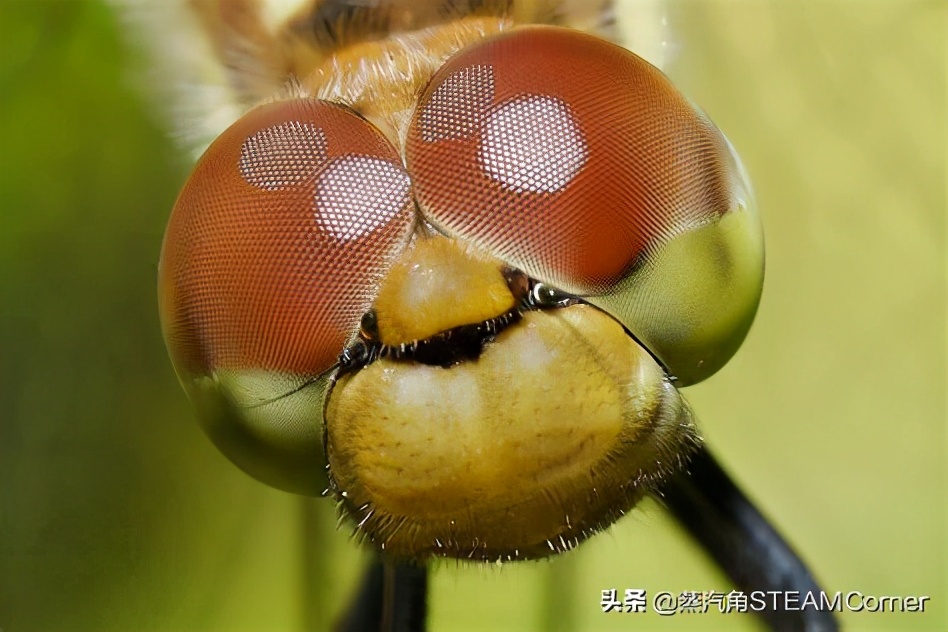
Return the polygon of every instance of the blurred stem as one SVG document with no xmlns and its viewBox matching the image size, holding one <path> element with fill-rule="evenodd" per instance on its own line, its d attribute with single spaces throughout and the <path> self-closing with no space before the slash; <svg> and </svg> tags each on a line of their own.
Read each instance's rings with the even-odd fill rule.
<svg viewBox="0 0 948 632">
<path fill-rule="evenodd" d="M 423 632 L 426 628 L 428 573 L 427 567 L 383 560 L 376 554 L 365 572 L 356 594 L 333 630 L 340 632 Z"/>
<path fill-rule="evenodd" d="M 540 629 L 544 632 L 570 632 L 577 629 L 577 600 L 583 597 L 578 579 L 579 575 L 579 558 L 571 552 L 550 560 L 540 603 L 542 610 L 540 616 Z"/>
<path fill-rule="evenodd" d="M 325 544 L 329 539 L 331 527 L 323 517 L 316 499 L 298 495 L 297 502 L 299 516 L 301 545 L 300 566 L 301 582 L 300 609 L 302 629 L 307 632 L 315 632 L 329 629 L 331 618 L 331 595 L 327 587 L 327 578 L 331 577 L 329 549 Z"/>
</svg>

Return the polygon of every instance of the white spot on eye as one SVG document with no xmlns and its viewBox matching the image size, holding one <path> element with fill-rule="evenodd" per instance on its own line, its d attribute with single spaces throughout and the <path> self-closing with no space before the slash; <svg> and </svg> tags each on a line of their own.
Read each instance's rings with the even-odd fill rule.
<svg viewBox="0 0 948 632">
<path fill-rule="evenodd" d="M 493 101 L 494 93 L 494 78 L 492 66 L 480 65 L 460 69 L 448 76 L 433 92 L 420 113 L 420 128 L 422 139 L 426 142 L 434 142 L 442 140 L 460 140 L 470 138 L 481 125 Z"/>
<path fill-rule="evenodd" d="M 350 241 L 363 236 L 388 222 L 409 204 L 411 183 L 407 173 L 396 164 L 372 157 L 349 155 L 336 160 L 321 173 L 316 183 L 316 190 L 314 202 L 315 218 L 320 227 L 341 241 Z"/>
<path fill-rule="evenodd" d="M 481 138 L 478 156 L 483 169 L 492 179 L 517 192 L 556 192 L 566 187 L 582 168 L 588 159 L 588 147 L 584 136 L 566 104 L 556 98 L 540 95 L 527 95 L 506 103 L 495 110 L 486 121 Z"/>
<path fill-rule="evenodd" d="M 259 131 L 246 139 L 241 147 L 239 167 L 242 176 L 251 185 L 268 190 L 277 190 L 293 186 L 310 178 L 317 169 L 326 159 L 326 138 L 322 130 L 309 123 L 303 123 L 296 121 L 288 121 Z"/>
</svg>

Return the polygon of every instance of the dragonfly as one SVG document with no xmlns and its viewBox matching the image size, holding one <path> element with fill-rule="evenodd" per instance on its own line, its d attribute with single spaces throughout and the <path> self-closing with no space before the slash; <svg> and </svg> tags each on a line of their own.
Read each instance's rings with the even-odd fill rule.
<svg viewBox="0 0 948 632">
<path fill-rule="evenodd" d="M 359 540 L 379 554 L 340 629 L 423 630 L 428 561 L 441 557 L 484 564 L 559 556 L 606 529 L 648 496 L 657 496 L 742 590 L 820 590 L 805 564 L 736 486 L 701 440 L 695 416 L 678 389 L 706 380 L 736 353 L 752 324 L 763 284 L 763 236 L 748 176 L 727 137 L 653 63 L 616 43 L 614 3 L 547 0 L 316 1 L 194 0 L 179 7 L 178 42 L 165 43 L 169 62 L 186 66 L 175 116 L 199 158 L 171 213 L 159 263 L 158 293 L 162 330 L 174 368 L 209 438 L 239 468 L 272 487 L 309 496 L 332 496 Z M 775 607 L 760 613 L 774 629 L 834 630 L 830 614 Z M 639 28 L 640 44 L 660 64 L 664 21 Z"/>
</svg>

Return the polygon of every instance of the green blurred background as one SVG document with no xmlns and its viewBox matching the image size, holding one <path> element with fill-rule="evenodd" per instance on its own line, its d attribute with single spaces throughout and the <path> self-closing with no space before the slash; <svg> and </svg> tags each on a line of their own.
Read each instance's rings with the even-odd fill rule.
<svg viewBox="0 0 948 632">
<path fill-rule="evenodd" d="M 164 351 L 155 314 L 156 257 L 165 221 L 188 168 L 187 160 L 167 139 L 152 105 L 134 88 L 143 57 L 121 37 L 115 14 L 93 1 L 0 1 L 0 8 L 0 627 L 4 631 L 162 631 L 323 630 L 342 607 L 366 557 L 336 524 L 331 501 L 302 499 L 266 488 L 239 472 L 201 435 Z M 729 366 L 708 383 L 686 390 L 710 443 L 735 476 L 809 561 L 827 590 L 933 597 L 925 614 L 844 614 L 850 630 L 948 630 L 946 575 L 946 384 L 946 49 L 948 14 L 946 2 L 750 2 L 684 2 L 671 4 L 676 61 L 670 73 L 730 136 L 753 176 L 767 235 L 768 269 L 761 311 L 745 346 Z M 432 630 L 759 629 L 751 616 L 602 614 L 599 605 L 602 589 L 729 590 L 729 584 L 651 501 L 606 533 L 559 560 L 491 568 L 439 564 L 432 583 Z"/>
</svg>

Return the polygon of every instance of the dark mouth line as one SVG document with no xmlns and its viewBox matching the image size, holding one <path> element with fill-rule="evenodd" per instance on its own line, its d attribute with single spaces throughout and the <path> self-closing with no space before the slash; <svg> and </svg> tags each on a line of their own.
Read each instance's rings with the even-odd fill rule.
<svg viewBox="0 0 948 632">
<path fill-rule="evenodd" d="M 464 325 L 444 331 L 430 338 L 396 346 L 381 345 L 379 357 L 397 360 L 411 360 L 427 365 L 449 367 L 464 361 L 475 360 L 480 356 L 485 345 L 508 327 L 522 319 L 522 313 L 518 307 L 500 316 L 475 324 Z"/>
<path fill-rule="evenodd" d="M 376 340 L 368 339 L 362 336 L 340 356 L 338 376 L 344 375 L 362 368 L 381 358 L 412 361 L 427 365 L 447 368 L 465 361 L 476 360 L 481 354 L 486 344 L 511 325 L 521 320 L 523 311 L 522 307 L 517 307 L 497 317 L 475 324 L 463 325 L 446 330 L 426 339 L 416 340 L 398 345 L 385 345 Z"/>
<path fill-rule="evenodd" d="M 478 359 L 487 344 L 508 327 L 522 320 L 525 312 L 564 308 L 582 301 L 578 298 L 531 279 L 517 306 L 502 315 L 474 324 L 466 324 L 446 330 L 428 338 L 397 345 L 386 345 L 366 334 L 364 328 L 356 341 L 339 356 L 337 377 L 358 370 L 381 358 L 397 360 L 414 361 L 422 364 L 447 368 L 463 362 Z"/>
<path fill-rule="evenodd" d="M 367 333 L 364 327 L 357 340 L 339 355 L 337 377 L 359 370 L 381 358 L 386 358 L 401 361 L 413 361 L 427 365 L 448 368 L 465 361 L 477 360 L 487 344 L 508 327 L 520 321 L 526 312 L 559 309 L 578 304 L 590 304 L 581 297 L 566 293 L 556 288 L 530 278 L 525 288 L 521 290 L 519 303 L 516 307 L 501 315 L 476 324 L 467 324 L 446 330 L 426 339 L 416 340 L 398 345 L 385 345 Z M 678 380 L 661 359 L 624 324 L 619 323 L 627 335 L 635 341 L 664 371 L 669 382 L 673 383 Z"/>
</svg>

